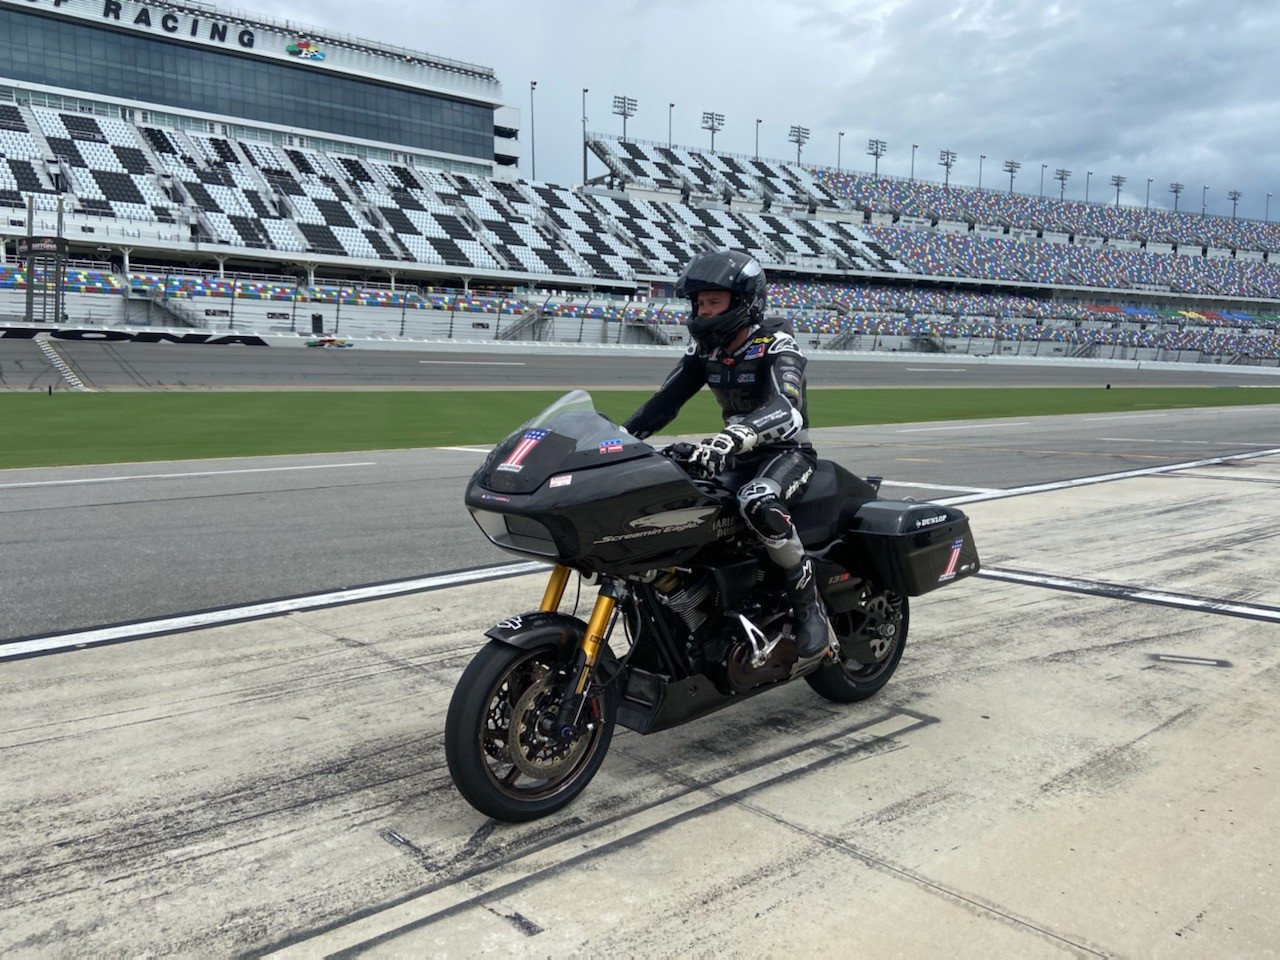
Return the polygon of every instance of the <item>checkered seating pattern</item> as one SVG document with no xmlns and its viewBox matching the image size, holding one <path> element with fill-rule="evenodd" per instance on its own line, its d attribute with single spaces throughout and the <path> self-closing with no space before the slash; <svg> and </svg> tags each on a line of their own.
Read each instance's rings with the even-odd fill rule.
<svg viewBox="0 0 1280 960">
<path fill-rule="evenodd" d="M 65 162 L 70 182 L 69 187 L 82 211 L 98 216 L 175 223 L 171 200 L 162 191 L 154 175 L 155 171 L 134 126 L 116 118 L 61 112 L 42 107 L 32 107 L 31 111 L 52 155 Z"/>
</svg>

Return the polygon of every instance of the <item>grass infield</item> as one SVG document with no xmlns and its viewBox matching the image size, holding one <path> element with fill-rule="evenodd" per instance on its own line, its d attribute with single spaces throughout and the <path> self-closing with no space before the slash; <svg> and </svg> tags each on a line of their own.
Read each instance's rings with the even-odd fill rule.
<svg viewBox="0 0 1280 960">
<path fill-rule="evenodd" d="M 524 390 L 495 392 L 327 392 L 0 394 L 0 468 L 332 452 L 495 443 L 561 395 L 562 391 Z M 895 389 L 814 389 L 808 394 L 812 427 L 1090 413 L 1129 413 L 1163 409 L 1280 403 L 1280 387 L 1250 388 L 1091 388 Z M 666 432 L 680 434 L 710 434 L 722 425 L 709 391 L 701 391 Z M 597 408 L 620 422 L 649 396 L 649 391 L 594 391 Z"/>
</svg>

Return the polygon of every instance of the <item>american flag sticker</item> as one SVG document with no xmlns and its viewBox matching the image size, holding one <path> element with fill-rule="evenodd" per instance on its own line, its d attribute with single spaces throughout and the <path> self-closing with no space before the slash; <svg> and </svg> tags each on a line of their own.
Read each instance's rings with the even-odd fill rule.
<svg viewBox="0 0 1280 960">
<path fill-rule="evenodd" d="M 513 449 L 508 458 L 497 466 L 496 470 L 512 472 L 520 472 L 523 468 L 523 462 L 541 440 L 546 438 L 548 431 L 543 429 L 535 429 L 526 432 Z"/>
<path fill-rule="evenodd" d="M 945 582 L 956 577 L 957 567 L 961 554 L 964 543 L 964 538 L 952 541 L 950 555 L 945 568 L 938 580 L 939 583 Z"/>
</svg>

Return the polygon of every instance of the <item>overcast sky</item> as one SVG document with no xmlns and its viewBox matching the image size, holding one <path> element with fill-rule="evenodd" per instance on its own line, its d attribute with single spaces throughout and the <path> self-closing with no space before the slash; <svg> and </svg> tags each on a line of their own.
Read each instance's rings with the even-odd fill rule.
<svg viewBox="0 0 1280 960">
<path fill-rule="evenodd" d="M 952 182 L 977 185 L 982 153 L 982 185 L 1009 187 L 1003 161 L 1021 161 L 1014 189 L 1038 194 L 1043 163 L 1046 195 L 1057 195 L 1056 168 L 1072 170 L 1065 195 L 1081 199 L 1091 169 L 1090 200 L 1115 200 L 1112 174 L 1127 176 L 1121 202 L 1144 204 L 1150 176 L 1152 205 L 1172 206 L 1170 181 L 1186 184 L 1179 209 L 1199 211 L 1205 184 L 1209 213 L 1231 213 L 1230 189 L 1240 190 L 1239 216 L 1263 218 L 1266 192 L 1273 192 L 1271 216 L 1280 219 L 1280 8 L 1273 0 L 1075 0 L 1059 3 L 1036 0 L 606 0 L 488 0 L 411 4 L 377 0 L 265 0 L 258 9 L 290 20 L 494 67 L 508 104 L 521 110 L 527 138 L 530 81 L 534 79 L 537 178 L 567 184 L 581 181 L 581 89 L 587 86 L 588 129 L 619 135 L 622 120 L 610 112 L 612 96 L 626 94 L 639 102 L 626 130 L 631 137 L 666 142 L 670 101 L 674 142 L 707 149 L 710 135 L 699 127 L 703 110 L 725 115 L 716 149 L 751 155 L 759 117 L 761 156 L 795 159 L 786 131 L 795 123 L 811 130 L 804 161 L 835 166 L 839 149 L 842 167 L 871 171 L 868 138 L 887 141 L 881 171 L 908 176 L 913 142 L 917 175 L 941 181 L 940 149 L 957 152 Z M 604 169 L 592 157 L 591 176 Z"/>
</svg>

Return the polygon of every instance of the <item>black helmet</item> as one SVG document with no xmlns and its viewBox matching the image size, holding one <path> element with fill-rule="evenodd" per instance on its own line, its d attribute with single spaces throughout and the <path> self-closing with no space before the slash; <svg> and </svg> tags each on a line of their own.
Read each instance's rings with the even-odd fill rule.
<svg viewBox="0 0 1280 960">
<path fill-rule="evenodd" d="M 698 254 L 687 265 L 677 281 L 674 292 L 677 298 L 690 298 L 691 312 L 688 327 L 691 335 L 705 346 L 725 346 L 742 327 L 763 322 L 766 308 L 766 278 L 761 264 L 745 253 L 726 249 Z M 719 290 L 731 292 L 730 308 L 718 317 L 698 317 L 696 295 L 701 292 Z"/>
</svg>

